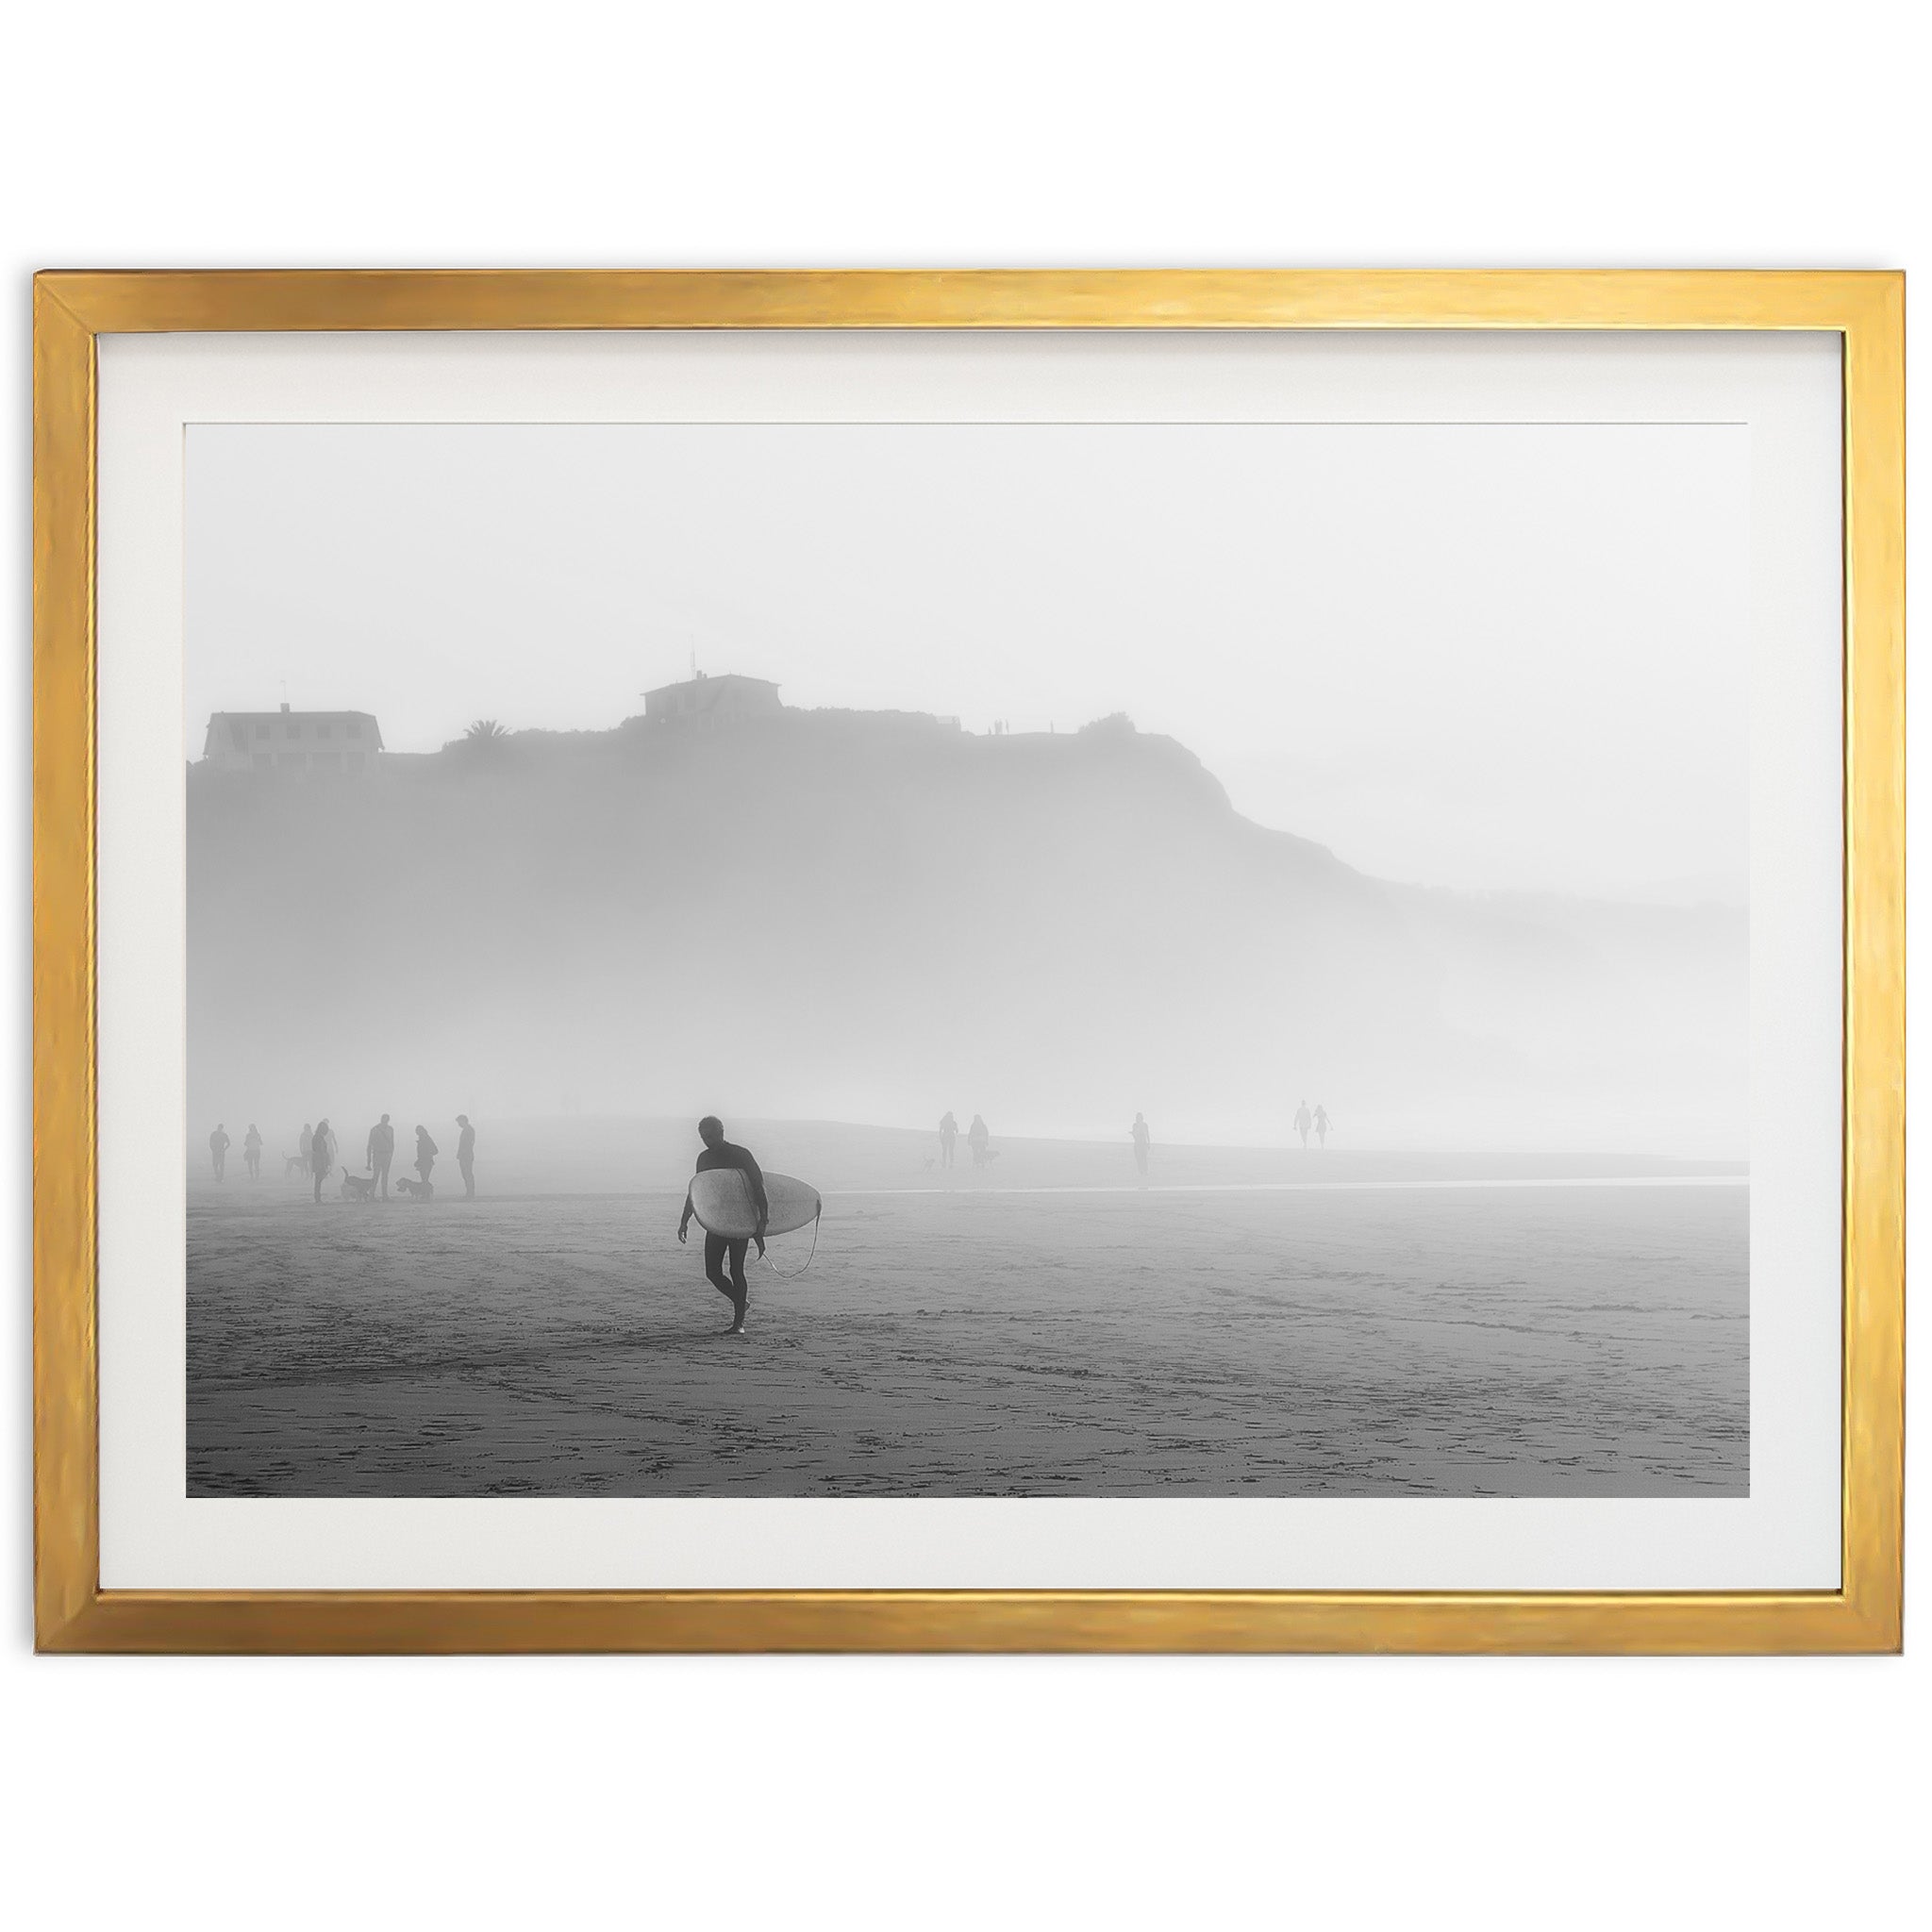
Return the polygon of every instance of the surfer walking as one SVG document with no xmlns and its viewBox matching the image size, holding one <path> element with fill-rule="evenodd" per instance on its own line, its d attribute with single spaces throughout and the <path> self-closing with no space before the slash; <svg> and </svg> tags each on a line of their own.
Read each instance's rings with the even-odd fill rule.
<svg viewBox="0 0 1932 1932">
<path fill-rule="evenodd" d="M 1140 1175 L 1144 1179 L 1148 1172 L 1148 1162 L 1151 1141 L 1151 1131 L 1142 1113 L 1137 1111 L 1133 1124 L 1130 1130 L 1136 1164 Z"/>
<path fill-rule="evenodd" d="M 720 1169 L 736 1169 L 744 1173 L 758 1215 L 752 1237 L 729 1238 L 707 1231 L 704 1249 L 707 1278 L 733 1303 L 734 1319 L 726 1334 L 742 1334 L 749 1302 L 744 1262 L 749 1241 L 755 1241 L 761 1258 L 766 1252 L 765 1232 L 770 1211 L 762 1171 L 749 1150 L 725 1141 L 722 1122 L 715 1116 L 705 1116 L 697 1124 L 703 1146 L 694 1165 L 698 1173 Z M 676 1234 L 680 1243 L 686 1242 L 695 1208 L 689 1189 Z"/>
<path fill-rule="evenodd" d="M 1292 1124 L 1300 1138 L 1303 1148 L 1307 1149 L 1308 1134 L 1313 1121 L 1305 1098 L 1300 1103 L 1293 1118 Z"/>
<path fill-rule="evenodd" d="M 941 1167 L 949 1169 L 955 1166 L 955 1153 L 958 1131 L 957 1120 L 950 1109 L 941 1116 L 939 1125 Z"/>
</svg>

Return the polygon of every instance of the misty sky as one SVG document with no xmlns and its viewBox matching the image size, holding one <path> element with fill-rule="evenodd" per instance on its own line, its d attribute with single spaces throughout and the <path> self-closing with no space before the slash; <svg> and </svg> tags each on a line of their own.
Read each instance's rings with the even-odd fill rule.
<svg viewBox="0 0 1932 1932">
<path fill-rule="evenodd" d="M 209 710 L 293 705 L 374 710 L 391 750 L 432 750 L 481 715 L 513 727 L 606 728 L 642 709 L 641 691 L 701 667 L 775 678 L 790 705 L 912 708 L 1059 731 L 1121 710 L 1195 751 L 1252 819 L 1319 841 L 1371 874 L 1426 884 L 1745 903 L 1747 859 L 1748 432 L 1729 425 L 203 425 L 188 435 L 186 742 L 198 757 Z"/>
</svg>

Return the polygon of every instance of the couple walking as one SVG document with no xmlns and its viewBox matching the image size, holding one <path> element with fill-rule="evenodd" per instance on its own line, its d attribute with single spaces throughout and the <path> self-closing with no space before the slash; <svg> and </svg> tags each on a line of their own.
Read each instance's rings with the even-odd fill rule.
<svg viewBox="0 0 1932 1932">
<path fill-rule="evenodd" d="M 223 1124 L 219 1123 L 208 1138 L 215 1178 L 219 1181 L 225 1180 L 226 1153 L 232 1142 Z M 251 1180 L 258 1179 L 263 1140 L 251 1122 L 242 1143 L 244 1161 Z"/>
<path fill-rule="evenodd" d="M 975 1112 L 966 1136 L 974 1167 L 984 1167 L 988 1160 L 990 1131 L 982 1117 Z M 949 1109 L 941 1118 L 939 1126 L 941 1148 L 941 1166 L 951 1169 L 955 1164 L 955 1151 L 958 1134 L 957 1120 Z"/>
</svg>

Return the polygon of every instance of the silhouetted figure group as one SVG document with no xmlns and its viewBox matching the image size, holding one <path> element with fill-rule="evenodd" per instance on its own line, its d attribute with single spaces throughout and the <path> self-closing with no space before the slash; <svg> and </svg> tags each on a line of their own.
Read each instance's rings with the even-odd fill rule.
<svg viewBox="0 0 1932 1932">
<path fill-rule="evenodd" d="M 1300 1103 L 1292 1123 L 1300 1138 L 1303 1148 L 1307 1148 L 1310 1128 L 1316 1133 L 1319 1144 L 1324 1147 L 1326 1135 L 1331 1123 L 1324 1106 L 1319 1101 L 1311 1113 L 1305 1099 Z"/>
<path fill-rule="evenodd" d="M 375 1200 L 389 1200 L 396 1142 L 395 1130 L 387 1112 L 369 1131 L 365 1145 L 366 1176 L 356 1176 L 343 1165 L 341 1193 Z M 295 1154 L 284 1156 L 284 1180 L 297 1173 L 311 1179 L 315 1202 L 321 1203 L 323 1184 L 337 1170 L 340 1141 L 327 1118 L 311 1124 L 304 1123 Z M 401 1178 L 396 1186 L 425 1201 L 435 1193 L 430 1177 L 440 1150 L 425 1125 L 416 1126 L 415 1182 Z M 475 1129 L 466 1114 L 458 1114 L 458 1165 L 463 1180 L 465 1199 L 475 1197 Z M 250 1179 L 258 1179 L 264 1141 L 256 1125 L 250 1123 L 242 1147 Z M 224 1124 L 218 1123 L 208 1141 L 216 1180 L 225 1180 L 226 1153 L 232 1143 Z"/>
<path fill-rule="evenodd" d="M 984 1170 L 995 1157 L 990 1143 L 990 1131 L 982 1116 L 975 1111 L 966 1135 L 974 1168 Z M 1144 1179 L 1148 1174 L 1151 1132 L 1143 1113 L 1138 1111 L 1129 1131 L 1138 1174 Z M 941 1118 L 939 1124 L 940 1149 L 939 1164 L 942 1170 L 955 1167 L 958 1127 L 954 1114 L 949 1109 Z"/>
</svg>

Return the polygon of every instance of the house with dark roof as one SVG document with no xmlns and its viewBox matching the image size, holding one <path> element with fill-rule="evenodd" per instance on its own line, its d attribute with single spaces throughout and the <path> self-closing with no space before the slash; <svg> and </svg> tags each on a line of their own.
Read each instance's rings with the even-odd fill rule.
<svg viewBox="0 0 1932 1932">
<path fill-rule="evenodd" d="M 285 703 L 275 711 L 218 711 L 210 714 L 202 759 L 217 769 L 355 773 L 372 770 L 384 746 L 375 716 L 360 711 L 294 711 Z"/>
</svg>

